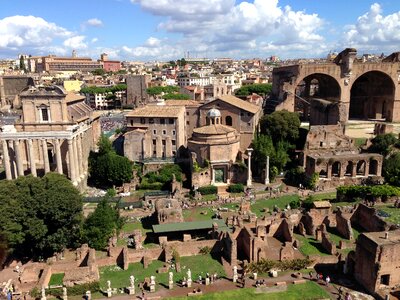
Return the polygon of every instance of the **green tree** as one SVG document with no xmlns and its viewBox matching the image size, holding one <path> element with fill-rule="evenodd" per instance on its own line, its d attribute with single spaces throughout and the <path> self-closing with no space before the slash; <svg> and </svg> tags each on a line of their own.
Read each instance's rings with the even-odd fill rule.
<svg viewBox="0 0 400 300">
<path fill-rule="evenodd" d="M 272 84 L 267 83 L 265 84 L 256 84 L 246 85 L 242 87 L 235 91 L 235 94 L 238 96 L 247 96 L 253 94 L 251 93 L 255 93 L 262 96 L 265 96 L 271 93 L 272 89 Z"/>
<path fill-rule="evenodd" d="M 263 116 L 260 121 L 260 127 L 261 133 L 271 136 L 272 140 L 275 145 L 280 141 L 286 141 L 294 145 L 299 136 L 299 130 L 301 123 L 298 114 L 284 110 L 281 111 L 276 111 L 269 115 Z"/>
<path fill-rule="evenodd" d="M 127 158 L 119 155 L 115 152 L 109 139 L 103 134 L 98 141 L 99 151 L 97 152 L 91 152 L 89 158 L 89 165 L 90 179 L 97 185 L 105 187 L 111 187 L 114 185 L 121 186 L 123 183 L 128 182 L 132 179 L 133 175 L 132 162 Z"/>
<path fill-rule="evenodd" d="M 97 206 L 94 212 L 89 215 L 85 221 L 83 225 L 82 236 L 83 234 L 83 242 L 88 243 L 90 247 L 92 247 L 98 250 L 102 250 L 106 248 L 109 240 L 114 234 L 119 232 L 123 225 L 125 221 L 120 215 L 118 208 L 114 208 L 110 205 L 109 200 L 110 200 L 109 196 L 105 196 Z"/>
<path fill-rule="evenodd" d="M 392 154 L 390 157 L 385 159 L 383 165 L 382 173 L 387 183 L 392 184 L 390 185 L 400 186 L 400 152 L 399 152 Z"/>
<path fill-rule="evenodd" d="M 48 173 L 42 178 L 38 178 L 31 176 L 21 177 L 12 181 L 0 181 L 0 231 L 4 236 L 10 252 L 14 255 L 21 258 L 30 258 L 47 257 L 70 246 L 74 246 L 79 237 L 82 218 L 82 199 L 80 193 L 65 176 L 54 173 Z"/>
<path fill-rule="evenodd" d="M 22 55 L 20 55 L 19 68 L 21 70 L 26 71 L 25 61 L 24 60 L 24 56 Z"/>
<path fill-rule="evenodd" d="M 162 97 L 167 100 L 169 99 L 180 100 L 189 100 L 190 98 L 190 96 L 186 94 L 176 93 L 168 93 L 170 94 L 166 94 Z"/>
<path fill-rule="evenodd" d="M 369 152 L 379 153 L 385 156 L 389 154 L 392 147 L 394 145 L 399 141 L 393 133 L 390 133 L 388 134 L 377 135 L 376 137 L 371 140 L 372 144 L 369 148 Z"/>
<path fill-rule="evenodd" d="M 106 73 L 104 69 L 100 68 L 93 70 L 92 73 L 93 75 L 102 76 L 106 74 L 104 73 Z"/>
</svg>

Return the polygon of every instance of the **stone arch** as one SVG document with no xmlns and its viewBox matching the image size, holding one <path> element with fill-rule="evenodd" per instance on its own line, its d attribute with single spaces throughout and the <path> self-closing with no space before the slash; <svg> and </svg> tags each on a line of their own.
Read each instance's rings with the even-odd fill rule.
<svg viewBox="0 0 400 300">
<path fill-rule="evenodd" d="M 228 126 L 232 126 L 233 122 L 232 121 L 232 117 L 230 116 L 226 116 L 225 119 L 225 124 Z"/>
<path fill-rule="evenodd" d="M 344 175 L 350 177 L 352 177 L 353 169 L 354 164 L 353 163 L 352 161 L 348 161 L 346 168 L 345 173 Z"/>
<path fill-rule="evenodd" d="M 376 159 L 372 159 L 370 160 L 369 169 L 369 174 L 372 175 L 378 175 L 378 161 Z"/>
<path fill-rule="evenodd" d="M 324 120 L 312 122 L 317 124 L 321 123 L 323 124 L 336 123 L 339 118 L 338 112 L 333 112 L 328 109 L 330 104 L 334 105 L 340 100 L 342 91 L 339 83 L 335 78 L 328 74 L 324 73 L 312 73 L 299 80 L 295 89 L 295 111 L 300 113 L 302 120 L 320 119 Z M 326 120 L 328 117 L 336 120 L 330 122 Z M 319 114 L 315 113 L 315 109 L 321 112 Z M 301 97 L 309 103 L 309 104 L 299 98 Z M 320 103 L 324 103 L 321 108 Z M 316 115 L 321 115 L 317 117 Z"/>
<path fill-rule="evenodd" d="M 361 160 L 357 162 L 356 173 L 358 175 L 365 176 L 366 172 L 366 164 L 365 160 Z"/>
<path fill-rule="evenodd" d="M 339 161 L 335 161 L 332 165 L 332 177 L 340 177 L 341 169 L 341 163 Z"/>
<path fill-rule="evenodd" d="M 360 119 L 364 120 L 369 119 L 374 119 L 392 121 L 393 117 L 393 111 L 395 92 L 395 85 L 391 77 L 387 74 L 381 71 L 374 70 L 366 72 L 359 76 L 357 78 L 351 86 L 350 95 L 349 115 L 349 119 Z"/>
</svg>

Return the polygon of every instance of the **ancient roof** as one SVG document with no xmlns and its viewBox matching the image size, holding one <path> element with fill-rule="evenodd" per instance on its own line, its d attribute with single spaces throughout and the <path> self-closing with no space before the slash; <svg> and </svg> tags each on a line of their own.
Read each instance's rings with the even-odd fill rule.
<svg viewBox="0 0 400 300">
<path fill-rule="evenodd" d="M 67 94 L 67 92 L 60 86 L 52 85 L 54 86 L 37 86 L 39 87 L 31 86 L 27 87 L 25 90 L 20 93 L 20 96 L 35 96 L 33 97 L 40 96 L 63 96 Z"/>
<path fill-rule="evenodd" d="M 215 101 L 220 100 L 227 103 L 246 111 L 250 112 L 254 114 L 261 110 L 262 109 L 258 106 L 249 102 L 243 100 L 232 95 L 224 95 L 226 96 L 221 96 L 212 101 L 204 105 L 207 105 Z"/>
<path fill-rule="evenodd" d="M 69 104 L 67 108 L 71 121 L 77 122 L 82 120 L 83 119 L 90 117 L 91 111 L 92 113 L 92 108 L 91 108 L 86 104 L 82 101 L 80 102 L 74 103 L 70 105 Z"/>
<path fill-rule="evenodd" d="M 84 100 L 85 98 L 86 97 L 78 94 L 72 93 L 68 93 L 65 98 L 65 100 L 68 104 L 68 102 L 73 102 L 79 100 Z"/>
<path fill-rule="evenodd" d="M 172 106 L 161 106 L 149 105 L 147 106 L 141 107 L 134 110 L 126 114 L 126 117 L 167 117 L 176 118 L 184 114 L 184 107 Z"/>
<path fill-rule="evenodd" d="M 168 106 L 199 106 L 202 104 L 197 101 L 193 100 L 165 100 L 164 104 Z"/>
<path fill-rule="evenodd" d="M 154 225 L 152 226 L 154 234 L 155 233 L 162 233 L 173 232 L 184 231 L 197 230 L 212 229 L 215 222 L 218 226 L 218 230 L 226 231 L 229 229 L 228 228 L 224 221 L 225 220 L 211 220 L 201 221 L 189 222 L 173 223 L 169 223 Z"/>
<path fill-rule="evenodd" d="M 235 132 L 237 130 L 232 127 L 220 124 L 213 124 L 211 125 L 204 126 L 197 128 L 193 129 L 193 133 L 203 134 L 212 135 L 226 134 L 231 132 Z"/>
<path fill-rule="evenodd" d="M 313 201 L 313 206 L 316 208 L 331 208 L 332 206 L 329 201 L 315 201 L 314 203 Z"/>
<path fill-rule="evenodd" d="M 210 109 L 207 113 L 207 117 L 212 118 L 221 117 L 221 113 L 220 110 L 216 109 L 217 108 L 214 108 Z"/>
</svg>

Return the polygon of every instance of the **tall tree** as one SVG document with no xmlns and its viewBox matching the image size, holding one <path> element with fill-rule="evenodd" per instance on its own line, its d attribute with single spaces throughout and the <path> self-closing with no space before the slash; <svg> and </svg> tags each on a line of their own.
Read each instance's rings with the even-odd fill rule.
<svg viewBox="0 0 400 300">
<path fill-rule="evenodd" d="M 275 145 L 280 141 L 286 141 L 294 145 L 299 136 L 299 130 L 301 123 L 298 114 L 293 112 L 283 110 L 281 111 L 276 111 L 269 115 L 263 116 L 260 121 L 260 125 L 261 133 L 269 135 L 272 139 Z"/>
</svg>

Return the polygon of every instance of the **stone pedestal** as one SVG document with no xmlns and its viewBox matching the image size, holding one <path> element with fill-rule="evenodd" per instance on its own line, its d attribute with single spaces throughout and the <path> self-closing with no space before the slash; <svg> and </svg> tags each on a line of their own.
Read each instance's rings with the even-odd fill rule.
<svg viewBox="0 0 400 300">
<path fill-rule="evenodd" d="M 151 284 L 150 287 L 150 292 L 153 293 L 155 292 L 155 285 Z"/>
<path fill-rule="evenodd" d="M 112 297 L 112 290 L 110 289 L 109 288 L 106 292 L 108 298 Z"/>
<path fill-rule="evenodd" d="M 210 279 L 208 276 L 205 280 L 205 285 L 207 285 L 205 286 L 210 285 Z"/>
<path fill-rule="evenodd" d="M 233 275 L 233 281 L 235 284 L 238 280 L 238 275 L 236 274 L 237 275 Z"/>
<path fill-rule="evenodd" d="M 169 281 L 169 289 L 173 289 L 173 281 Z"/>
<path fill-rule="evenodd" d="M 127 290 L 129 295 L 134 295 L 135 293 L 135 287 L 128 287 Z"/>
<path fill-rule="evenodd" d="M 253 273 L 253 279 L 256 280 L 257 280 L 258 274 L 257 273 Z"/>
<path fill-rule="evenodd" d="M 87 291 L 85 294 L 86 296 L 86 300 L 91 300 L 91 291 Z"/>
<path fill-rule="evenodd" d="M 189 289 L 192 285 L 192 281 L 193 280 L 189 279 L 187 281 L 187 286 Z"/>
</svg>

